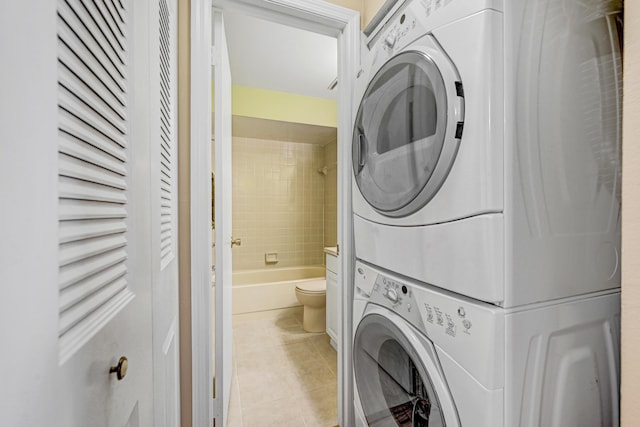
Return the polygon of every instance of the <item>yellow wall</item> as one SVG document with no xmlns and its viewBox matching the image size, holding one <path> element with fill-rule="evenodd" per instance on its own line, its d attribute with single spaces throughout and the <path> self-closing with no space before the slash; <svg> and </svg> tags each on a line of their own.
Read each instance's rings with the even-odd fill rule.
<svg viewBox="0 0 640 427">
<path fill-rule="evenodd" d="M 178 136 L 178 212 L 179 222 L 178 226 L 179 240 L 178 244 L 179 264 L 179 299 L 180 373 L 181 427 L 192 427 L 192 378 L 191 301 L 190 214 L 190 106 L 190 0 L 178 0 Z"/>
<path fill-rule="evenodd" d="M 362 20 L 362 24 L 363 28 L 367 26 L 371 21 L 375 15 L 382 6 L 387 0 L 363 0 L 363 8 L 361 12 L 363 16 Z"/>
<path fill-rule="evenodd" d="M 315 125 L 333 127 L 337 127 L 337 101 L 333 100 L 267 90 L 234 85 L 232 89 L 232 109 L 233 115 Z"/>
<path fill-rule="evenodd" d="M 640 422 L 640 346 L 640 191 L 640 173 L 637 168 L 640 163 L 640 11 L 640 3 L 636 1 L 627 1 L 625 5 L 624 64 L 623 171 L 622 248 L 622 369 L 621 378 L 622 414 L 621 425 L 625 427 L 637 426 Z"/>
<path fill-rule="evenodd" d="M 331 3 L 358 11 L 361 16 L 361 28 L 363 29 L 372 20 L 375 15 L 385 2 L 387 0 L 327 0 Z"/>
</svg>

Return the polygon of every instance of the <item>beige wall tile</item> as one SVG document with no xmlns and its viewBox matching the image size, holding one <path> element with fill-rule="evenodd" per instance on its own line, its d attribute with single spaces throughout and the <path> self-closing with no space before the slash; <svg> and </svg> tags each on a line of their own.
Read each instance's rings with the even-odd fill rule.
<svg viewBox="0 0 640 427">
<path fill-rule="evenodd" d="M 234 249 L 233 264 L 234 269 L 253 269 L 322 264 L 324 227 L 325 177 L 317 171 L 325 164 L 325 149 L 317 145 L 257 139 L 233 137 L 233 236 L 243 238 L 242 246 Z M 278 252 L 278 264 L 265 264 L 265 252 Z"/>
<path fill-rule="evenodd" d="M 332 247 L 337 245 L 337 154 L 337 141 L 334 141 L 324 146 L 324 165 L 327 166 L 327 172 L 324 183 L 324 211 L 323 226 L 324 230 L 323 247 Z"/>
</svg>

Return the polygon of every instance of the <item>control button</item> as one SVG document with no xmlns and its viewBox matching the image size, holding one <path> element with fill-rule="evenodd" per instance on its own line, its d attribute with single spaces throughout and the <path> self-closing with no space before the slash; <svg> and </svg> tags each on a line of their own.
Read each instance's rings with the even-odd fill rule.
<svg viewBox="0 0 640 427">
<path fill-rule="evenodd" d="M 359 267 L 357 270 L 360 275 L 364 275 L 364 271 L 362 267 Z"/>
<path fill-rule="evenodd" d="M 457 311 L 458 315 L 462 317 L 465 317 L 466 313 L 463 307 L 459 307 Z"/>
<path fill-rule="evenodd" d="M 397 35 L 396 31 L 390 31 L 386 38 L 385 38 L 384 42 L 388 48 L 393 48 L 396 42 L 397 36 Z"/>
<path fill-rule="evenodd" d="M 410 303 L 408 303 L 407 306 L 407 311 L 410 312 L 412 307 Z"/>
<path fill-rule="evenodd" d="M 397 303 L 399 299 L 398 296 L 397 291 L 394 289 L 387 289 L 386 293 L 385 295 L 387 299 L 394 303 Z"/>
<path fill-rule="evenodd" d="M 425 303 L 424 305 L 427 313 L 427 321 L 431 323 L 433 323 L 433 312 L 432 307 Z"/>
<path fill-rule="evenodd" d="M 464 319 L 466 320 L 462 320 L 464 321 L 462 322 L 465 329 L 470 329 L 472 325 L 472 323 L 468 320 Z"/>
</svg>

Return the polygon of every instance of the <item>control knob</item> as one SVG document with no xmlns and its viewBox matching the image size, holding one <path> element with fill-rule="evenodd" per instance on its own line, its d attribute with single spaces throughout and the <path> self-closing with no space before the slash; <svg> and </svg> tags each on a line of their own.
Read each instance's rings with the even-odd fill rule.
<svg viewBox="0 0 640 427">
<path fill-rule="evenodd" d="M 393 48 L 396 42 L 397 38 L 397 33 L 394 29 L 393 31 L 390 31 L 384 41 L 385 45 L 389 48 Z"/>
<path fill-rule="evenodd" d="M 393 304 L 398 303 L 399 299 L 397 292 L 395 289 L 387 289 L 385 295 L 385 297 L 391 301 Z"/>
</svg>

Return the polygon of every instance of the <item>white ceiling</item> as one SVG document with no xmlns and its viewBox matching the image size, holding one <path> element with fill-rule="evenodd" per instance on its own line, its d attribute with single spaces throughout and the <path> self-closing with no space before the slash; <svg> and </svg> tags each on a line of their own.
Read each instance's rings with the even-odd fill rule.
<svg viewBox="0 0 640 427">
<path fill-rule="evenodd" d="M 238 85 L 330 99 L 337 99 L 337 90 L 329 91 L 328 87 L 337 75 L 337 42 L 335 38 L 318 34 L 236 13 L 224 13 L 233 85 Z"/>
</svg>

